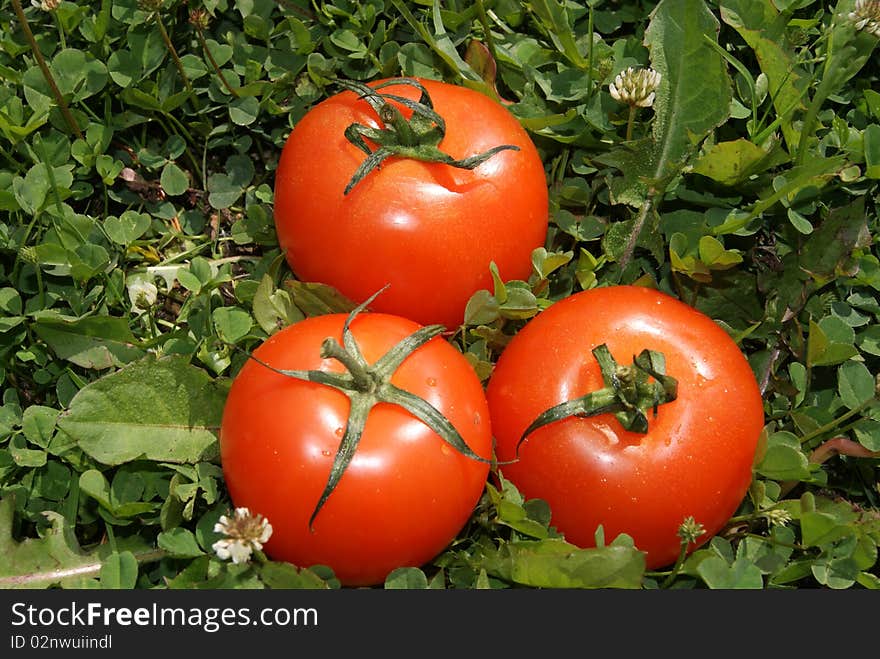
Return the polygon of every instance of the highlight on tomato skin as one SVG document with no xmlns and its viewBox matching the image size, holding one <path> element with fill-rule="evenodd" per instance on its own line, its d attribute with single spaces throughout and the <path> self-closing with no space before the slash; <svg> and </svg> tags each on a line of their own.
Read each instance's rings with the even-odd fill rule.
<svg viewBox="0 0 880 659">
<path fill-rule="evenodd" d="M 708 316 L 664 293 L 642 286 L 611 286 L 582 291 L 549 306 L 514 336 L 502 353 L 486 388 L 501 471 L 527 498 L 541 498 L 550 505 L 553 524 L 574 544 L 591 547 L 600 524 L 607 540 L 626 533 L 646 555 L 648 570 L 674 564 L 680 550 L 679 526 L 690 516 L 706 530 L 689 551 L 711 539 L 737 511 L 750 485 L 754 458 L 764 421 L 762 396 L 750 365 L 732 338 Z M 536 418 L 552 407 L 607 386 L 591 350 L 604 343 L 620 363 L 628 362 L 645 349 L 663 354 L 666 374 L 678 381 L 675 399 L 647 412 L 648 429 L 643 433 L 626 430 L 613 413 L 567 418 L 543 425 L 523 439 L 523 433 Z"/>
<path fill-rule="evenodd" d="M 263 549 L 268 557 L 302 566 L 329 565 L 344 586 L 380 585 L 394 567 L 421 567 L 443 551 L 466 524 L 485 488 L 492 448 L 490 418 L 483 387 L 472 367 L 457 349 L 437 335 L 420 345 L 395 366 L 386 383 L 368 383 L 379 401 L 368 408 L 363 430 L 349 463 L 319 511 L 315 509 L 326 488 L 338 452 L 345 440 L 355 398 L 322 382 L 286 375 L 277 371 L 316 371 L 329 378 L 346 376 L 341 362 L 320 356 L 329 336 L 340 346 L 349 346 L 344 337 L 346 322 L 367 366 L 381 371 L 382 358 L 410 336 L 429 330 L 406 318 L 380 313 L 363 313 L 352 319 L 343 313 L 311 317 L 279 330 L 260 345 L 234 378 L 223 413 L 220 432 L 221 465 L 234 506 L 266 516 L 274 531 Z M 420 397 L 447 418 L 479 460 L 462 453 L 412 413 L 383 399 L 396 400 L 385 384 Z"/>
<path fill-rule="evenodd" d="M 434 110 L 444 121 L 445 133 L 436 148 L 459 161 L 504 146 L 515 147 L 499 151 L 471 170 L 439 162 L 426 162 L 398 155 L 389 157 L 346 193 L 356 171 L 369 156 L 345 135 L 351 125 L 376 129 L 384 126 L 372 106 L 348 88 L 315 105 L 293 128 L 282 151 L 274 182 L 274 218 L 279 244 L 294 275 L 302 281 L 318 281 L 332 286 L 357 303 L 382 286 L 391 285 L 371 310 L 401 315 L 423 324 L 441 323 L 451 329 L 461 325 L 468 300 L 477 290 L 493 287 L 489 264 L 494 261 L 505 280 L 527 279 L 532 272 L 531 253 L 545 243 L 549 221 L 549 194 L 543 160 L 527 132 L 507 108 L 482 93 L 450 83 L 415 78 L 429 94 Z M 419 88 L 396 83 L 376 91 L 419 101 Z M 377 145 L 365 136 L 362 143 L 375 150 Z M 401 106 L 401 115 L 412 116 L 410 110 Z M 389 80 L 368 83 L 375 88 Z"/>
</svg>

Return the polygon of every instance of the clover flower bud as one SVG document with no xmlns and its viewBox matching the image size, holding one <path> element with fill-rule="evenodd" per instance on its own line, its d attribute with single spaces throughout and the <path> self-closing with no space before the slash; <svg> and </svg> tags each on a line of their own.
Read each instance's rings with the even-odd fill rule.
<svg viewBox="0 0 880 659">
<path fill-rule="evenodd" d="M 262 551 L 263 544 L 269 540 L 273 530 L 267 519 L 259 514 L 254 515 L 245 507 L 240 507 L 235 509 L 233 517 L 221 516 L 214 527 L 214 532 L 224 534 L 226 537 L 215 542 L 211 547 L 221 560 L 230 560 L 237 564 L 249 561 L 253 551 Z"/>
<path fill-rule="evenodd" d="M 688 516 L 681 524 L 677 532 L 678 536 L 689 544 L 694 543 L 705 533 L 705 529 L 703 525 L 695 520 L 693 516 Z"/>
<path fill-rule="evenodd" d="M 783 526 L 789 523 L 792 519 L 792 515 L 787 510 L 779 508 L 764 510 L 763 515 L 771 526 Z"/>
<path fill-rule="evenodd" d="M 854 23 L 857 30 L 864 30 L 880 38 L 880 0 L 857 0 L 853 11 L 848 14 L 848 18 Z"/>
<path fill-rule="evenodd" d="M 609 86 L 609 91 L 612 97 L 619 102 L 638 107 L 652 107 L 655 97 L 655 92 L 661 80 L 661 74 L 651 68 L 637 69 L 630 67 L 618 74 Z"/>
<path fill-rule="evenodd" d="M 210 22 L 210 14 L 204 9 L 195 9 L 190 11 L 189 18 L 189 23 L 200 30 L 206 30 Z"/>
</svg>

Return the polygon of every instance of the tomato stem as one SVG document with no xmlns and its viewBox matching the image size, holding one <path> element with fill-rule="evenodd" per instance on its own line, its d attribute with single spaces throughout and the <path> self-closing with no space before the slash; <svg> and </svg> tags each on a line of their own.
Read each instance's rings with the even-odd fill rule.
<svg viewBox="0 0 880 659">
<path fill-rule="evenodd" d="M 401 77 L 387 80 L 371 87 L 359 82 L 337 79 L 338 84 L 356 93 L 372 107 L 385 128 L 377 128 L 356 123 L 349 125 L 344 134 L 350 142 L 368 156 L 357 169 L 344 190 L 345 196 L 362 180 L 391 156 L 405 157 L 426 162 L 440 163 L 463 169 L 473 169 L 501 151 L 508 150 L 519 150 L 518 146 L 507 144 L 494 147 L 484 152 L 461 159 L 456 159 L 441 150 L 439 145 L 445 136 L 446 126 L 444 119 L 434 110 L 430 95 L 422 83 L 412 78 Z M 403 84 L 415 87 L 421 93 L 418 101 L 392 94 L 383 94 L 376 91 L 386 86 Z M 405 118 L 397 104 L 413 111 L 410 119 Z M 368 145 L 367 139 L 376 145 L 375 151 Z"/>
<path fill-rule="evenodd" d="M 655 417 L 660 405 L 673 401 L 677 396 L 677 379 L 665 374 L 665 358 L 661 352 L 644 350 L 636 357 L 631 365 L 618 365 L 605 344 L 601 344 L 591 351 L 599 365 L 605 387 L 575 399 L 558 404 L 541 413 L 524 431 L 517 444 L 517 456 L 521 445 L 531 433 L 544 426 L 571 417 L 590 417 L 605 413 L 613 413 L 626 430 L 644 434 L 648 429 L 647 411 L 651 409 Z"/>
</svg>

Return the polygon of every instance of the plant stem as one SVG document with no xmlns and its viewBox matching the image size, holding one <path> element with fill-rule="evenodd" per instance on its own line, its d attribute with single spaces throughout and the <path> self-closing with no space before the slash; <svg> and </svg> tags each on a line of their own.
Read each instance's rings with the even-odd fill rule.
<svg viewBox="0 0 880 659">
<path fill-rule="evenodd" d="M 634 122 L 637 110 L 637 106 L 632 103 L 629 107 L 627 126 L 625 139 L 628 143 L 632 138 L 633 128 Z"/>
<path fill-rule="evenodd" d="M 840 416 L 826 424 L 808 433 L 800 438 L 801 445 L 805 445 L 812 440 L 819 436 L 836 428 L 844 422 L 853 417 L 859 414 L 863 411 L 870 405 L 876 402 L 876 398 L 870 398 L 857 407 L 849 410 Z"/>
<path fill-rule="evenodd" d="M 200 26 L 196 26 L 196 33 L 200 44 L 209 62 L 224 86 L 234 98 L 238 98 L 239 96 L 238 91 L 230 85 L 228 81 L 225 78 L 216 60 L 207 45 L 203 31 Z"/>
<path fill-rule="evenodd" d="M 621 271 L 623 271 L 632 259 L 639 238 L 643 230 L 648 214 L 653 206 L 654 191 L 650 191 L 641 209 L 619 260 Z"/>
<path fill-rule="evenodd" d="M 688 542 L 684 539 L 680 545 L 680 552 L 672 569 L 660 585 L 661 590 L 662 589 L 668 588 L 674 581 L 680 572 L 687 555 Z"/>
<path fill-rule="evenodd" d="M 158 12 L 155 12 L 155 19 L 163 40 L 169 53 L 171 56 L 187 90 L 193 95 L 194 92 L 191 82 L 185 72 L 183 65 Z"/>
<path fill-rule="evenodd" d="M 84 139 L 83 135 L 62 94 L 40 50 L 30 27 L 19 0 L 12 0 L 13 7 L 22 29 L 44 78 L 48 84 L 71 133 L 80 139 Z"/>
</svg>

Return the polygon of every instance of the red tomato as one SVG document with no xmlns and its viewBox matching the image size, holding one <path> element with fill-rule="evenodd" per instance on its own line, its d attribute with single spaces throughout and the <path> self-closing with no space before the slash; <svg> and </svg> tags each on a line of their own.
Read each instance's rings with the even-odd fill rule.
<svg viewBox="0 0 880 659">
<path fill-rule="evenodd" d="M 424 324 L 440 323 L 450 327 L 461 325 L 466 304 L 473 292 L 493 285 L 489 265 L 494 261 L 504 279 L 526 279 L 531 271 L 531 252 L 544 244 L 548 225 L 548 191 L 542 160 L 526 132 L 506 108 L 478 91 L 437 81 L 420 80 L 431 96 L 435 111 L 445 119 L 446 133 L 438 148 L 459 160 L 507 143 L 519 149 L 498 152 L 473 170 L 392 156 L 345 195 L 343 190 L 367 156 L 345 137 L 345 129 L 353 123 L 374 127 L 382 125 L 371 105 L 350 90 L 339 93 L 314 106 L 294 127 L 284 147 L 276 173 L 274 211 L 278 239 L 293 272 L 301 280 L 326 282 L 357 303 L 389 283 L 390 287 L 371 309 L 404 316 Z M 410 85 L 394 84 L 379 91 L 417 100 L 420 92 Z"/>
<path fill-rule="evenodd" d="M 599 524 L 608 540 L 626 532 L 647 555 L 647 568 L 652 569 L 674 563 L 681 548 L 677 530 L 686 517 L 693 516 L 707 531 L 690 550 L 709 539 L 725 524 L 741 503 L 751 481 L 753 461 L 763 424 L 762 398 L 752 370 L 732 338 L 709 317 L 670 296 L 644 287 L 612 286 L 577 293 L 550 306 L 515 335 L 501 355 L 486 389 L 499 462 L 514 459 L 518 442 L 525 429 L 546 409 L 604 387 L 599 367 L 590 350 L 604 343 L 619 364 L 627 364 L 644 349 L 664 353 L 667 374 L 678 380 L 677 398 L 647 413 L 648 429 L 645 434 L 625 430 L 613 414 L 561 419 L 533 431 L 519 447 L 519 461 L 501 467 L 502 472 L 526 497 L 544 499 L 550 506 L 553 524 L 574 544 L 591 547 Z"/>
<path fill-rule="evenodd" d="M 318 564 L 330 566 L 344 585 L 378 585 L 395 567 L 423 565 L 439 554 L 465 525 L 483 491 L 488 472 L 488 463 L 461 454 L 422 422 L 398 406 L 381 402 L 371 409 L 353 459 L 309 528 L 309 520 L 324 489 L 349 416 L 349 399 L 341 392 L 325 384 L 286 377 L 250 359 L 233 381 L 223 413 L 220 434 L 221 459 L 226 483 L 234 505 L 266 516 L 274 531 L 264 549 L 269 557 L 306 567 Z M 409 355 L 391 377 L 391 383 L 424 399 L 446 416 L 472 450 L 487 461 L 491 456 L 491 435 L 488 410 L 481 382 L 463 355 L 447 342 L 436 336 Z M 328 336 L 342 342 L 343 313 L 308 318 L 277 332 L 254 351 L 254 357 L 276 368 L 345 372 L 338 361 L 319 357 L 322 341 Z M 371 364 L 420 326 L 408 319 L 384 314 L 364 313 L 354 319 L 350 328 L 367 362 Z"/>
</svg>

